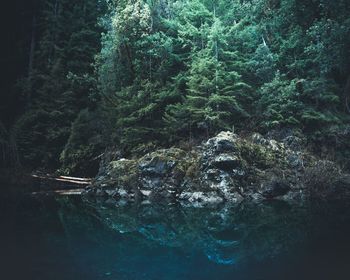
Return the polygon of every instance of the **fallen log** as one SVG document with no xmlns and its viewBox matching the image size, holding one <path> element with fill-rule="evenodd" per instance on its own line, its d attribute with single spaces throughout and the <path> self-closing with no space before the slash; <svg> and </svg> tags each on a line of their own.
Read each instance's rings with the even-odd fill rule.
<svg viewBox="0 0 350 280">
<path fill-rule="evenodd" d="M 69 180 L 78 181 L 91 182 L 92 179 L 90 178 L 80 178 L 76 177 L 62 176 L 57 177 L 60 178 Z"/>
<path fill-rule="evenodd" d="M 37 179 L 45 181 L 46 180 L 50 181 L 54 181 L 64 183 L 78 185 L 86 185 L 86 186 L 91 184 L 91 180 L 93 179 L 87 178 L 80 178 L 63 176 L 55 177 L 39 175 L 35 175 L 35 173 L 32 177 Z"/>
</svg>

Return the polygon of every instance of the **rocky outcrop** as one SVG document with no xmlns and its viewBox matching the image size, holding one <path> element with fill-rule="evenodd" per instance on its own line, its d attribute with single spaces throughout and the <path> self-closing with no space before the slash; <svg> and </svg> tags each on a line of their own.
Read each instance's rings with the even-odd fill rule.
<svg viewBox="0 0 350 280">
<path fill-rule="evenodd" d="M 109 162 L 84 193 L 88 195 L 106 196 L 120 202 L 129 200 L 152 201 L 164 200 L 177 201 L 185 205 L 191 204 L 200 207 L 224 202 L 239 203 L 245 200 L 259 201 L 274 199 L 289 200 L 304 199 L 313 195 L 325 194 L 331 191 L 326 187 L 332 185 L 340 185 L 337 189 L 342 194 L 350 193 L 347 179 L 341 180 L 340 171 L 334 169 L 336 165 L 323 166 L 322 173 L 318 175 L 319 162 L 316 158 L 305 151 L 303 138 L 289 134 L 278 141 L 255 133 L 249 137 L 242 138 L 228 131 L 221 133 L 189 152 L 177 148 L 163 149 L 152 152 L 139 159 L 121 159 Z M 315 183 L 318 178 L 322 181 L 321 174 L 327 174 L 327 183 L 320 188 Z"/>
</svg>

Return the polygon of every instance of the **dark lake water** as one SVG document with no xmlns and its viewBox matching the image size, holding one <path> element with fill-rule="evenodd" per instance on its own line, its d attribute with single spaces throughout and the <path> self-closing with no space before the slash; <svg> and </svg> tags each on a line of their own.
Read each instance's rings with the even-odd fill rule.
<svg viewBox="0 0 350 280">
<path fill-rule="evenodd" d="M 247 203 L 236 206 L 223 205 L 213 208 L 195 208 L 178 205 L 146 204 L 136 204 L 117 205 L 112 201 L 86 200 L 78 196 L 15 196 L 4 193 L 0 195 L 0 279 L 36 279 L 40 280 L 61 279 L 83 280 L 102 279 L 157 279 L 161 280 L 190 279 L 244 279 L 248 280 L 279 279 L 313 279 L 346 280 L 350 279 L 350 208 L 348 203 L 326 203 L 316 202 L 294 205 L 276 201 L 257 205 Z"/>
</svg>

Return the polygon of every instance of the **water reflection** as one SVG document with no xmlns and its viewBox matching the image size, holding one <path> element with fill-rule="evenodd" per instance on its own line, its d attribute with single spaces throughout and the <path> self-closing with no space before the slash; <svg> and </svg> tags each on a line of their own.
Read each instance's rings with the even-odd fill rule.
<svg viewBox="0 0 350 280">
<path fill-rule="evenodd" d="M 93 209 L 104 224 L 115 231 L 122 234 L 139 233 L 145 242 L 152 241 L 162 246 L 179 248 L 184 251 L 199 252 L 203 254 L 211 261 L 218 264 L 231 265 L 248 261 L 274 257 L 286 251 L 297 243 L 305 239 L 307 232 L 307 222 L 306 208 L 301 206 L 295 207 L 283 202 L 272 202 L 261 204 L 222 205 L 214 208 L 201 208 L 185 207 L 175 204 L 127 204 L 123 206 L 96 200 L 98 201 L 85 201 L 87 205 Z"/>
<path fill-rule="evenodd" d="M 1 198 L 0 229 L 0 279 L 96 280 L 103 279 L 127 280 L 150 279 L 165 279 L 169 280 L 190 279 L 227 279 L 244 280 L 267 279 L 295 279 L 295 271 L 305 271 L 298 274 L 298 279 L 327 279 L 325 269 L 332 269 L 331 279 L 346 279 L 336 275 L 342 272 L 340 265 L 346 267 L 350 260 L 349 235 L 350 214 L 349 206 L 312 203 L 301 205 L 291 205 L 278 201 L 261 204 L 222 205 L 214 208 L 195 208 L 172 204 L 154 204 L 130 203 L 118 204 L 114 201 L 90 200 L 79 197 L 23 197 L 17 198 Z"/>
</svg>

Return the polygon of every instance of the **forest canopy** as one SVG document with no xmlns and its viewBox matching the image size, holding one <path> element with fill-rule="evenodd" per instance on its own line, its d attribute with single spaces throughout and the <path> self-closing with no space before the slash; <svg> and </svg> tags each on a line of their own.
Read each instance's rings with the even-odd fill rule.
<svg viewBox="0 0 350 280">
<path fill-rule="evenodd" d="M 340 127 L 349 123 L 350 105 L 350 1 L 315 0 L 309 1 L 293 0 L 76 0 L 41 0 L 30 16 L 31 35 L 20 50 L 25 54 L 27 71 L 21 74 L 11 92 L 16 98 L 18 108 L 12 117 L 0 122 L 0 139 L 4 161 L 34 167 L 49 167 L 67 173 L 82 174 L 96 171 L 96 158 L 108 147 L 115 147 L 126 156 L 144 152 L 155 147 L 171 146 L 183 141 L 191 142 L 208 137 L 222 130 L 251 131 L 265 132 L 285 127 L 298 128 L 312 139 L 333 127 Z"/>
</svg>

